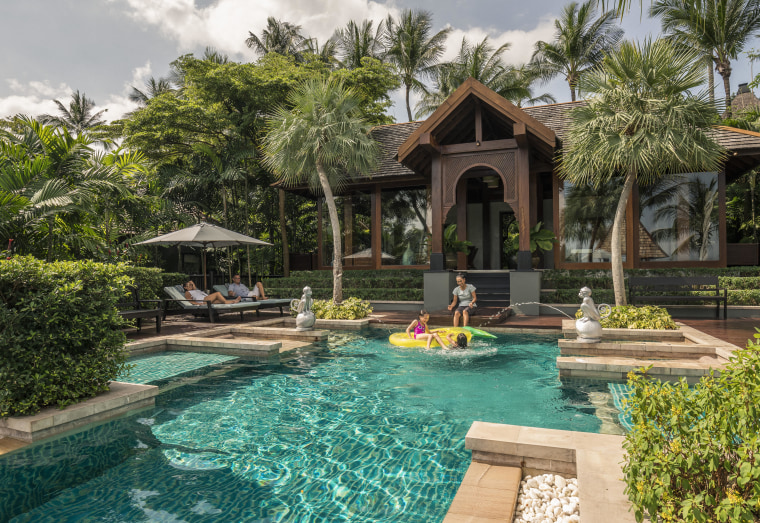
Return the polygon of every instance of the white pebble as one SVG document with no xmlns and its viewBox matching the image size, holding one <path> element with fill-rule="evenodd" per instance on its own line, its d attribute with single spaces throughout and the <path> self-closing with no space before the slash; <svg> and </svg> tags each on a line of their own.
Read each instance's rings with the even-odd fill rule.
<svg viewBox="0 0 760 523">
<path fill-rule="evenodd" d="M 552 474 L 546 474 L 533 477 L 527 475 L 522 479 L 520 492 L 518 497 L 514 523 L 579 523 L 580 521 L 577 479 L 573 478 L 567 479 L 561 476 Z"/>
</svg>

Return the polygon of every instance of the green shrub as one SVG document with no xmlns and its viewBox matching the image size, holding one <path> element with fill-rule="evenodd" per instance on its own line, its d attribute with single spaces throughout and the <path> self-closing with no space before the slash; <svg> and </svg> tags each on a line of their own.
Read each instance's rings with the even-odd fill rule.
<svg viewBox="0 0 760 523">
<path fill-rule="evenodd" d="M 31 257 L 15 257 L 9 260 L 0 260 L 0 417 L 34 414 L 46 406 L 66 406 L 108 390 L 108 382 L 116 378 L 125 366 L 123 322 L 116 312 L 116 303 L 125 298 L 124 289 L 134 281 L 126 275 L 124 265 L 112 265 L 85 261 L 46 263 Z"/>
<path fill-rule="evenodd" d="M 331 300 L 314 300 L 312 309 L 317 319 L 346 319 L 350 320 L 367 318 L 373 310 L 368 301 L 361 300 L 355 297 L 352 297 L 345 300 L 339 305 L 333 304 Z"/>
<path fill-rule="evenodd" d="M 371 288 L 346 289 L 352 296 L 365 300 L 415 301 L 422 301 L 424 297 L 423 289 Z M 301 296 L 303 287 L 284 288 L 280 287 L 270 287 L 265 284 L 267 295 L 271 295 L 280 298 L 295 298 Z M 327 300 L 332 299 L 332 295 L 333 291 L 332 286 L 326 287 L 315 287 L 311 286 L 314 299 L 323 299 Z"/>
<path fill-rule="evenodd" d="M 731 522 L 760 521 L 760 357 L 760 348 L 750 342 L 747 349 L 737 351 L 718 377 L 707 375 L 691 390 L 683 378 L 678 384 L 662 383 L 642 375 L 629 374 L 629 383 L 633 390 L 626 404 L 632 419 L 633 428 L 625 437 L 626 462 L 623 467 L 627 494 L 634 508 L 637 522 L 648 516 L 651 520 L 699 522 L 714 521 Z"/>
<path fill-rule="evenodd" d="M 162 280 L 162 272 L 160 268 L 142 267 L 137 267 L 124 264 L 119 264 L 115 266 L 121 268 L 122 273 L 130 277 L 139 288 L 141 299 L 159 299 L 163 294 L 161 286 Z"/>
<path fill-rule="evenodd" d="M 665 308 L 654 306 L 613 306 L 609 316 L 600 322 L 603 328 L 636 329 L 653 329 L 674 330 L 678 328 Z M 576 313 L 576 318 L 582 318 L 582 313 L 580 308 Z"/>
</svg>

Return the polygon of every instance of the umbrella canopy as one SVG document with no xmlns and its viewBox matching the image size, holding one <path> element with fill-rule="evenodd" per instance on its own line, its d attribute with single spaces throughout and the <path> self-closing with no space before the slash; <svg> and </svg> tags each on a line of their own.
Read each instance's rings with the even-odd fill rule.
<svg viewBox="0 0 760 523">
<path fill-rule="evenodd" d="M 214 225 L 203 222 L 199 224 L 138 243 L 138 245 L 146 245 L 151 244 L 172 246 L 173 245 L 181 245 L 193 247 L 221 247 L 255 245 L 263 245 L 272 246 L 273 244 Z"/>
<path fill-rule="evenodd" d="M 348 256 L 344 256 L 344 259 L 367 259 L 372 257 L 372 252 L 371 247 L 367 249 L 363 250 Z M 391 255 L 382 251 L 381 252 L 381 259 L 393 259 L 395 258 Z"/>
<path fill-rule="evenodd" d="M 210 224 L 202 222 L 193 226 L 137 243 L 137 245 L 159 245 L 170 246 L 179 245 L 206 248 L 211 247 L 215 248 L 222 247 L 260 245 L 272 246 L 273 244 Z M 204 288 L 207 288 L 205 249 L 204 251 L 203 261 L 204 283 Z"/>
</svg>

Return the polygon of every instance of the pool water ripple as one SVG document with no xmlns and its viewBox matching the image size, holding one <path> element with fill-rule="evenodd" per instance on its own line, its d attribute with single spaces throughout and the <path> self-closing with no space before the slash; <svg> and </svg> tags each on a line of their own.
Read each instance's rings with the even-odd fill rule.
<svg viewBox="0 0 760 523">
<path fill-rule="evenodd" d="M 75 463 L 77 455 L 91 453 L 94 464 L 78 467 L 80 477 L 62 479 L 21 501 L 0 490 L 0 508 L 6 494 L 14 521 L 212 521 L 309 522 L 313 521 L 396 522 L 441 521 L 470 460 L 463 439 L 472 421 L 477 420 L 595 432 L 601 425 L 583 388 L 567 388 L 559 381 L 554 363 L 557 354 L 556 337 L 502 336 L 488 343 L 477 342 L 469 353 L 401 349 L 388 345 L 385 333 L 360 337 L 353 333 L 330 337 L 325 353 L 307 354 L 283 367 L 236 363 L 233 371 L 161 394 L 154 409 L 94 427 L 86 435 L 72 436 L 0 458 L 0 475 L 10 470 L 13 484 L 23 488 L 56 467 L 44 461 L 57 455 L 61 465 Z"/>
</svg>

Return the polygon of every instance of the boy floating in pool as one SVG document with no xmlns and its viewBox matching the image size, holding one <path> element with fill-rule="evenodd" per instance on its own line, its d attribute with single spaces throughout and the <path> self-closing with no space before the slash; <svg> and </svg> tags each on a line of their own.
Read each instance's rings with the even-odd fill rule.
<svg viewBox="0 0 760 523">
<path fill-rule="evenodd" d="M 446 339 L 449 343 L 449 346 L 442 345 L 442 347 L 453 350 L 456 349 L 466 349 L 468 345 L 468 341 L 467 336 L 463 333 L 453 334 L 455 333 L 450 333 L 446 335 Z"/>
</svg>

